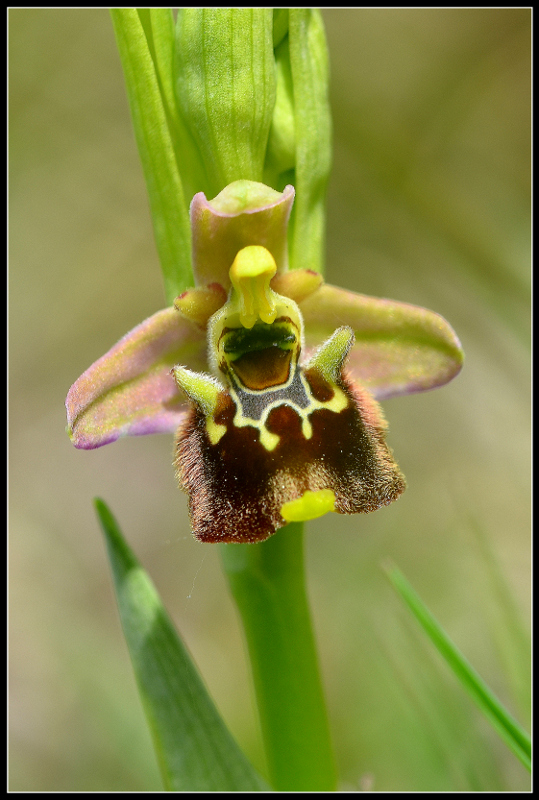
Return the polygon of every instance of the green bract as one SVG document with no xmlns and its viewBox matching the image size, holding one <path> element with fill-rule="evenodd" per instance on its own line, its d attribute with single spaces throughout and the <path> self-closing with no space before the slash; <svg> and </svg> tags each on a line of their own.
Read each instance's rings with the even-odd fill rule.
<svg viewBox="0 0 539 800">
<path fill-rule="evenodd" d="M 276 82 L 272 37 L 273 25 L 273 10 L 244 8 L 216 9 L 183 8 L 178 11 L 175 56 L 175 85 L 179 113 L 197 146 L 206 170 L 211 194 L 216 194 L 226 185 L 240 178 L 261 182 L 269 131 L 275 104 Z"/>
<path fill-rule="evenodd" d="M 179 9 L 176 25 L 170 9 L 115 9 L 111 11 L 124 71 L 133 123 L 147 184 L 156 241 L 165 280 L 167 298 L 170 302 L 191 283 L 191 244 L 189 236 L 188 199 L 201 192 L 214 197 L 230 183 L 240 180 L 263 182 L 281 193 L 287 183 L 295 186 L 298 194 L 290 228 L 290 268 L 323 271 L 324 199 L 330 164 L 330 123 L 326 40 L 319 11 L 308 9 Z"/>
</svg>

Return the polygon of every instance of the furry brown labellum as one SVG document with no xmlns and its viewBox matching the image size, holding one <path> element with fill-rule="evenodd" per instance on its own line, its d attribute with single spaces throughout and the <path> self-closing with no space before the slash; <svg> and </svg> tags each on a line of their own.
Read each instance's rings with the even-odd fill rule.
<svg viewBox="0 0 539 800">
<path fill-rule="evenodd" d="M 239 251 L 230 270 L 231 288 L 228 301 L 210 318 L 208 325 L 209 362 L 218 379 L 177 366 L 173 371 L 177 384 L 192 400 L 190 414 L 177 433 L 175 464 L 180 485 L 187 491 L 194 536 L 204 542 L 254 542 L 264 540 L 288 522 L 315 518 L 331 511 L 348 514 L 370 512 L 395 500 L 405 488 L 404 480 L 385 441 L 385 423 L 379 406 L 369 393 L 348 380 L 342 368 L 355 336 L 349 327 L 339 328 L 305 364 L 300 364 L 303 335 L 303 321 L 297 304 L 269 287 L 277 268 L 272 255 L 262 246 L 248 246 Z"/>
</svg>

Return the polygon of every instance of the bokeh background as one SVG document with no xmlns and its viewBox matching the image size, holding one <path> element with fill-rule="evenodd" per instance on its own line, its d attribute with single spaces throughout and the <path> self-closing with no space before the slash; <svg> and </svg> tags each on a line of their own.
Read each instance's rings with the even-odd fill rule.
<svg viewBox="0 0 539 800">
<path fill-rule="evenodd" d="M 529 726 L 530 681 L 530 9 L 353 9 L 324 11 L 331 61 L 331 99 L 334 123 L 334 164 L 328 197 L 327 280 L 361 292 L 424 305 L 445 315 L 462 339 L 467 359 L 461 376 L 439 391 L 386 401 L 390 443 L 409 484 L 399 502 L 366 517 L 329 516 L 310 524 L 306 540 L 309 587 L 343 788 L 351 790 L 525 790 L 530 786 L 524 769 L 486 723 L 404 609 L 380 567 L 389 558 L 399 566 L 462 650 L 516 717 Z M 122 74 L 108 11 L 96 9 L 11 9 L 9 13 L 10 296 L 10 541 L 10 789 L 27 791 L 156 790 L 161 784 L 119 622 L 104 547 L 91 502 L 96 495 L 108 501 L 127 538 L 154 581 L 233 733 L 260 770 L 264 766 L 242 636 L 220 567 L 218 548 L 192 540 L 183 496 L 176 487 L 171 464 L 171 436 L 133 438 L 93 452 L 75 451 L 65 433 L 64 397 L 73 380 L 130 328 L 165 304 L 143 179 L 130 122 Z"/>
</svg>

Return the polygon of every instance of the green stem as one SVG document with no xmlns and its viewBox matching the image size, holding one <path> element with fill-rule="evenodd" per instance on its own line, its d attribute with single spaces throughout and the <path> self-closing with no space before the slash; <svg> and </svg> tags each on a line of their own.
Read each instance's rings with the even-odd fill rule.
<svg viewBox="0 0 539 800">
<path fill-rule="evenodd" d="M 306 592 L 303 561 L 303 524 L 295 523 L 287 526 L 261 544 L 226 544 L 221 547 L 223 565 L 242 619 L 249 651 L 260 718 L 271 782 L 277 791 L 330 791 L 336 788 L 336 773 L 329 733 L 329 728 Z"/>
</svg>

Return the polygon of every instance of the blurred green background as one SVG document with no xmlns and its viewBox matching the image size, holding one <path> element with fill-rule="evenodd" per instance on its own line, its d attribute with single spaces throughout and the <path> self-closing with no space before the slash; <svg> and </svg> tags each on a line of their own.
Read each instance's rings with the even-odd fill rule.
<svg viewBox="0 0 539 800">
<path fill-rule="evenodd" d="M 334 125 L 334 164 L 328 198 L 327 279 L 357 291 L 424 305 L 446 316 L 460 336 L 467 356 L 463 373 L 443 390 L 384 402 L 391 446 L 409 483 L 398 503 L 365 517 L 328 516 L 307 526 L 309 587 L 343 788 L 397 791 L 527 790 L 530 777 L 477 711 L 405 611 L 379 566 L 388 557 L 396 562 L 479 672 L 523 725 L 529 726 L 530 516 L 530 9 L 361 9 L 324 11 L 331 61 L 331 97 Z M 241 633 L 214 546 L 196 543 L 190 534 L 184 497 L 175 486 L 171 436 L 133 438 L 93 452 L 75 451 L 65 433 L 64 398 L 73 380 L 130 328 L 165 304 L 141 168 L 131 128 L 121 68 L 107 10 L 11 9 L 9 13 L 10 293 L 10 789 L 19 791 L 150 790 L 162 787 L 118 619 L 104 547 L 90 501 L 97 495 L 109 502 L 130 543 L 152 577 L 233 733 L 259 768 L 264 766 Z"/>
</svg>

